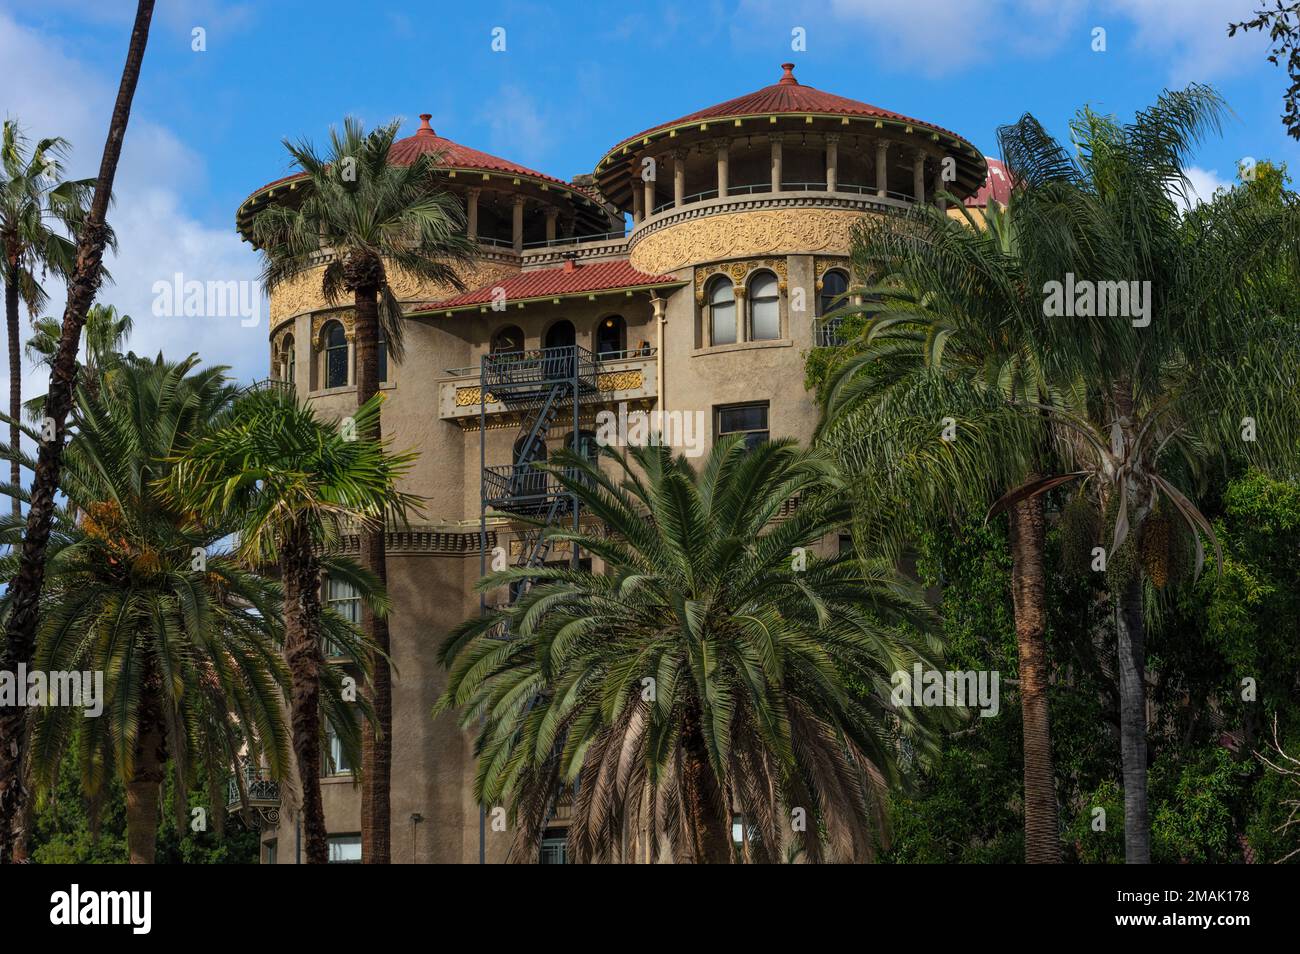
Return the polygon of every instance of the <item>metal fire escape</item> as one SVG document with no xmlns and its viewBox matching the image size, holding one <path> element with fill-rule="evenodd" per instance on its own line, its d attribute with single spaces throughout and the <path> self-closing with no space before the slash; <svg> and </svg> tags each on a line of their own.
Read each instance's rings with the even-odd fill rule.
<svg viewBox="0 0 1300 954">
<path fill-rule="evenodd" d="M 551 429 L 566 416 L 571 418 L 570 432 L 578 445 L 581 404 L 597 395 L 597 361 L 591 352 L 577 344 L 525 351 L 499 352 L 482 357 L 480 372 L 480 452 L 481 474 L 480 534 L 481 574 L 486 575 L 488 567 L 487 522 L 489 514 L 521 516 L 531 524 L 516 536 L 521 544 L 513 564 L 518 567 L 540 567 L 545 563 L 551 544 L 543 530 L 569 518 L 575 531 L 579 524 L 579 502 L 554 475 L 537 468 L 536 463 L 545 459 L 546 442 Z M 487 406 L 490 401 L 500 403 L 520 417 L 520 433 L 510 464 L 489 465 L 487 458 Z M 512 588 L 508 603 L 512 603 L 528 589 L 529 581 Z M 576 567 L 579 555 L 575 546 L 570 558 Z M 486 597 L 481 598 L 481 607 L 486 612 Z"/>
</svg>

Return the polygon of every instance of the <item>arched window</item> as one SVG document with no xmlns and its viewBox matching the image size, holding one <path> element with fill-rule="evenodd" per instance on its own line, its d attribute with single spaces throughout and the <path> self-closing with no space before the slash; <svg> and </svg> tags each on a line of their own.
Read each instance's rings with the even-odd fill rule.
<svg viewBox="0 0 1300 954">
<path fill-rule="evenodd" d="M 598 357 L 610 357 L 621 356 L 627 347 L 626 338 L 626 324 L 622 316 L 614 315 L 602 318 L 597 329 L 595 339 L 596 346 L 595 350 Z"/>
<path fill-rule="evenodd" d="M 325 354 L 326 388 L 342 387 L 348 385 L 348 344 L 342 323 L 331 321 L 326 327 L 324 335 L 325 345 Z"/>
<path fill-rule="evenodd" d="M 499 329 L 493 334 L 490 344 L 490 351 L 492 354 L 523 351 L 524 337 L 522 330 L 518 327 L 513 325 L 508 325 Z"/>
<path fill-rule="evenodd" d="M 293 385 L 296 378 L 296 355 L 293 335 L 285 335 L 281 344 L 280 373 L 281 380 Z"/>
<path fill-rule="evenodd" d="M 710 282 L 707 292 L 707 315 L 710 332 L 710 344 L 714 346 L 733 344 L 737 341 L 737 332 L 734 288 L 730 280 L 722 276 L 717 276 Z"/>
<path fill-rule="evenodd" d="M 779 288 L 776 276 L 770 272 L 759 272 L 751 280 L 749 286 L 750 340 L 774 340 L 780 338 L 780 311 Z"/>
<path fill-rule="evenodd" d="M 847 303 L 848 277 L 842 270 L 833 269 L 828 271 L 823 275 L 819 297 L 819 312 L 820 316 L 826 316 L 844 307 Z"/>
<path fill-rule="evenodd" d="M 381 384 L 388 381 L 388 346 L 386 333 L 382 325 L 379 325 L 377 334 L 378 338 L 377 343 L 377 381 Z"/>
</svg>

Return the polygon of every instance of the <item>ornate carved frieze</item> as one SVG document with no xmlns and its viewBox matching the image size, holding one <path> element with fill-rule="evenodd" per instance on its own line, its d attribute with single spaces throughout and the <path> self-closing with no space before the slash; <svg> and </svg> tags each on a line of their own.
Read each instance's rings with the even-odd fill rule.
<svg viewBox="0 0 1300 954">
<path fill-rule="evenodd" d="M 705 297 L 705 288 L 709 280 L 717 275 L 723 275 L 729 278 L 735 287 L 736 295 L 743 297 L 749 277 L 755 270 L 769 270 L 776 274 L 781 292 L 787 289 L 788 273 L 787 258 L 762 258 L 739 261 L 718 263 L 695 268 L 694 284 L 696 303 L 703 304 Z"/>
</svg>

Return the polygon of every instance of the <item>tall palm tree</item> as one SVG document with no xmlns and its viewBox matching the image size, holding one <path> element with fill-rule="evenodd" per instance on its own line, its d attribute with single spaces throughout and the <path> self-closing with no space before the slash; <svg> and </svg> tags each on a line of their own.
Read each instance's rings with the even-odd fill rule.
<svg viewBox="0 0 1300 954">
<path fill-rule="evenodd" d="M 31 661 L 34 649 L 46 553 L 56 505 L 66 421 L 72 405 L 76 376 L 76 357 L 83 324 L 103 277 L 102 258 L 110 234 L 105 220 L 152 19 L 154 0 L 139 0 L 129 47 L 89 210 L 79 230 L 73 269 L 70 273 L 60 343 L 52 369 L 46 407 L 53 436 L 40 442 L 19 561 L 8 592 L 11 602 L 5 629 L 5 646 L 0 659 L 0 671 L 12 672 Z M 14 842 L 14 824 L 25 798 L 22 768 L 25 759 L 24 728 L 26 709 L 16 706 L 0 707 L 0 864 L 11 860 Z"/>
<path fill-rule="evenodd" d="M 252 224 L 253 243 L 264 255 L 263 279 L 269 291 L 324 265 L 321 275 L 322 291 L 328 302 L 338 302 L 345 291 L 352 294 L 357 405 L 366 405 L 378 393 L 380 333 L 394 362 L 402 358 L 404 335 L 401 306 L 391 286 L 389 269 L 421 281 L 464 290 L 456 268 L 468 263 L 476 246 L 465 236 L 463 209 L 444 187 L 436 155 L 422 154 L 409 164 L 394 164 L 390 151 L 401 122 L 395 120 L 368 133 L 357 120 L 346 118 L 342 130 L 331 129 L 329 150 L 320 154 L 310 142 L 284 143 L 296 168 L 307 175 L 299 185 L 303 198 L 296 204 L 272 205 L 257 215 Z M 363 608 L 362 625 L 374 648 L 370 694 L 377 722 L 363 734 L 362 855 L 367 863 L 388 863 L 390 856 L 391 674 L 388 662 L 389 638 L 385 619 Z M 386 579 L 384 526 L 366 533 L 361 544 L 362 563 L 382 581 Z M 376 413 L 369 423 L 371 439 L 381 436 L 380 416 Z"/>
<path fill-rule="evenodd" d="M 616 471 L 611 477 L 595 462 L 564 451 L 553 472 L 602 525 L 601 532 L 547 531 L 558 541 L 570 540 L 605 565 L 600 573 L 574 568 L 514 569 L 492 574 L 479 583 L 484 590 L 536 580 L 513 606 L 464 622 L 448 638 L 439 655 L 451 674 L 435 712 L 460 707 L 464 726 L 478 726 L 476 796 L 483 806 L 506 805 L 515 825 L 514 858 L 533 857 L 562 787 L 576 788 L 568 849 L 578 861 L 671 859 L 704 863 L 781 860 L 792 847 L 809 860 L 867 858 L 878 843 L 881 795 L 900 778 L 900 739 L 924 743 L 919 710 L 889 706 L 891 675 L 929 657 L 936 648 L 920 629 L 932 621 L 928 607 L 883 564 L 860 562 L 850 551 L 817 558 L 811 551 L 849 519 L 844 493 L 827 461 L 784 440 L 747 451 L 738 438 L 718 442 L 700 473 L 664 448 L 640 448 L 629 457 L 607 449 Z M 733 810 L 753 835 L 733 851 Z"/>
<path fill-rule="evenodd" d="M 1123 282 L 1147 307 L 1124 314 L 1015 315 L 1013 334 L 1030 342 L 1050 381 L 1083 384 L 1083 396 L 1067 405 L 1018 403 L 1027 414 L 1045 415 L 1069 437 L 1062 445 L 1074 457 L 1069 469 L 1009 494 L 999 505 L 1008 506 L 1077 478 L 1106 521 L 1108 562 L 1116 629 L 1127 861 L 1150 861 L 1150 824 L 1146 787 L 1145 595 L 1151 588 L 1148 551 L 1169 547 L 1162 523 L 1171 520 L 1195 550 L 1195 572 L 1203 563 L 1205 540 L 1217 545 L 1213 528 L 1194 503 L 1197 474 L 1228 453 L 1294 472 L 1297 450 L 1292 424 L 1300 413 L 1294 370 L 1300 360 L 1293 290 L 1300 254 L 1300 206 L 1265 201 L 1248 188 L 1233 189 L 1185 214 L 1191 191 L 1185 172 L 1192 150 L 1206 135 L 1219 129 L 1226 108 L 1214 89 L 1195 86 L 1167 92 L 1127 124 L 1084 108 L 1071 125 L 1072 149 L 1054 140 L 1031 115 L 999 131 L 1003 154 L 1020 191 L 1016 197 L 1021 259 L 1045 298 L 1068 281 Z"/>
<path fill-rule="evenodd" d="M 131 315 L 118 315 L 116 308 L 110 305 L 93 305 L 88 312 L 83 332 L 85 351 L 85 361 L 78 361 L 78 382 L 94 397 L 102 383 L 108 382 L 123 360 L 125 345 L 134 327 Z M 60 324 L 52 316 L 33 320 L 33 335 L 27 342 L 24 349 L 28 360 L 47 368 L 51 368 L 58 349 L 60 330 Z M 43 415 L 45 395 L 37 395 L 23 404 L 28 420 L 38 422 Z"/>
<path fill-rule="evenodd" d="M 357 432 L 323 423 L 285 387 L 258 388 L 239 401 L 229 421 L 200 437 L 174 460 L 163 497 L 184 508 L 207 514 L 236 513 L 240 555 L 250 566 L 278 565 L 283 590 L 284 648 L 290 674 L 292 738 L 301 793 L 306 854 L 310 863 L 325 863 L 329 852 L 320 790 L 323 639 L 334 639 L 320 600 L 321 573 L 327 564 L 322 554 L 336 550 L 345 524 L 354 523 L 362 530 L 382 525 L 388 516 L 403 518 L 417 500 L 395 488 L 415 455 L 389 455 L 383 442 L 362 436 L 372 432 L 379 399 L 370 400 L 355 415 Z M 362 593 L 372 612 L 385 613 L 389 604 L 377 578 L 358 568 L 350 579 L 363 582 Z M 354 643 L 351 656 L 365 668 L 372 647 Z M 327 692 L 324 701 L 332 706 L 337 701 Z"/>
<path fill-rule="evenodd" d="M 68 502 L 55 513 L 35 663 L 39 670 L 104 673 L 103 717 L 85 720 L 81 709 L 48 706 L 33 715 L 31 761 L 37 788 L 53 789 L 66 747 L 76 742 L 85 793 L 96 799 L 111 773 L 120 776 L 126 791 L 128 849 L 131 863 L 153 863 L 163 777 L 170 762 L 179 799 L 202 776 L 212 797 L 209 809 L 219 813 L 221 787 L 242 754 L 282 774 L 288 763 L 288 732 L 278 703 L 288 675 L 276 649 L 281 640 L 279 586 L 241 566 L 221 545 L 236 524 L 233 512 L 208 521 L 162 502 L 154 485 L 171 469 L 168 460 L 186 442 L 228 417 L 236 391 L 218 368 L 195 372 L 196 357 L 179 362 L 127 360 L 120 362 L 111 387 L 80 389 L 61 485 Z M 0 522 L 0 541 L 12 547 L 0 561 L 0 575 L 13 572 L 23 522 L 12 517 Z M 177 825 L 190 823 L 186 805 L 177 800 Z M 26 462 L 25 454 L 11 446 L 4 456 Z M 9 487 L 10 495 L 23 499 L 21 488 Z"/>
<path fill-rule="evenodd" d="M 40 281 L 47 269 L 62 277 L 71 274 L 76 246 L 63 233 L 75 232 L 82 222 L 93 185 L 93 180 L 61 180 L 62 162 L 69 147 L 66 141 L 58 137 L 39 139 L 31 149 L 16 120 L 6 120 L 0 133 L 0 277 L 4 284 L 10 384 L 10 444 L 18 443 L 22 377 L 19 313 L 20 300 L 34 315 L 49 299 Z M 11 484 L 18 484 L 21 476 L 16 462 L 11 461 Z M 20 503 L 14 498 L 11 505 L 17 509 Z"/>
<path fill-rule="evenodd" d="M 854 230 L 853 257 L 858 274 L 882 276 L 885 282 L 865 305 L 840 311 L 860 326 L 861 334 L 833 369 L 821 393 L 823 414 L 818 436 L 850 474 L 860 527 L 878 537 L 895 555 L 917 521 L 985 507 L 1000 494 L 1037 480 L 1052 454 L 1054 436 L 1049 418 L 1017 413 L 1012 401 L 1028 406 L 1060 402 L 1064 396 L 1045 379 L 1039 354 L 1010 332 L 1010 317 L 1041 311 L 1040 297 L 1027 280 L 1018 257 L 1012 206 L 991 205 L 981 226 L 962 207 L 963 220 L 926 205 L 890 217 L 869 219 Z M 1010 507 L 1011 586 L 1018 650 L 1018 685 L 1023 729 L 1025 856 L 1030 863 L 1059 863 L 1060 847 L 1048 700 L 1049 677 L 1045 638 L 1046 619 L 1045 522 L 1042 497 L 1031 496 Z"/>
</svg>

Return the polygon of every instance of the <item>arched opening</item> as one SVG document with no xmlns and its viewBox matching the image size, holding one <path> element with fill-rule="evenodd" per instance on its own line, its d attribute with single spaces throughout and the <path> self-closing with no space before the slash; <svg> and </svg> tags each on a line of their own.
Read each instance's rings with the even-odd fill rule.
<svg viewBox="0 0 1300 954">
<path fill-rule="evenodd" d="M 283 337 L 281 345 L 281 355 L 279 365 L 280 379 L 290 384 L 296 383 L 296 355 L 294 337 L 290 334 Z"/>
<path fill-rule="evenodd" d="M 524 346 L 524 334 L 518 326 L 507 325 L 495 331 L 490 342 L 490 350 L 492 354 L 522 351 Z"/>
<path fill-rule="evenodd" d="M 723 276 L 718 276 L 710 281 L 707 292 L 707 317 L 710 334 L 710 344 L 714 346 L 734 344 L 737 339 L 735 300 L 735 291 L 731 281 Z"/>
<path fill-rule="evenodd" d="M 576 342 L 576 331 L 574 326 L 570 321 L 562 319 L 552 324 L 545 334 L 544 343 L 544 348 L 573 347 Z"/>
<path fill-rule="evenodd" d="M 349 348 L 343 325 L 335 320 L 326 325 L 323 336 L 325 347 L 325 388 L 342 387 L 348 385 L 348 356 Z"/>
<path fill-rule="evenodd" d="M 599 322 L 596 332 L 595 341 L 595 350 L 598 358 L 621 357 L 627 348 L 626 323 L 621 315 L 612 315 L 604 318 Z"/>
<path fill-rule="evenodd" d="M 545 492 L 547 473 L 534 467 L 538 464 L 545 463 L 547 459 L 547 449 L 544 440 L 535 440 L 530 448 L 525 447 L 528 437 L 524 435 L 515 442 L 512 457 L 514 464 L 511 480 L 511 494 L 517 496 L 539 495 Z"/>
<path fill-rule="evenodd" d="M 755 274 L 750 280 L 748 297 L 750 314 L 749 340 L 775 340 L 780 338 L 780 306 L 778 281 L 774 273 L 763 271 Z"/>
<path fill-rule="evenodd" d="M 838 269 L 833 269 L 828 271 L 822 276 L 821 289 L 819 295 L 819 314 L 824 317 L 844 307 L 847 303 L 848 277 L 846 273 Z"/>
<path fill-rule="evenodd" d="M 576 339 L 576 329 L 570 321 L 562 319 L 551 325 L 544 337 L 544 372 L 547 378 L 567 378 L 573 374 Z"/>
</svg>

